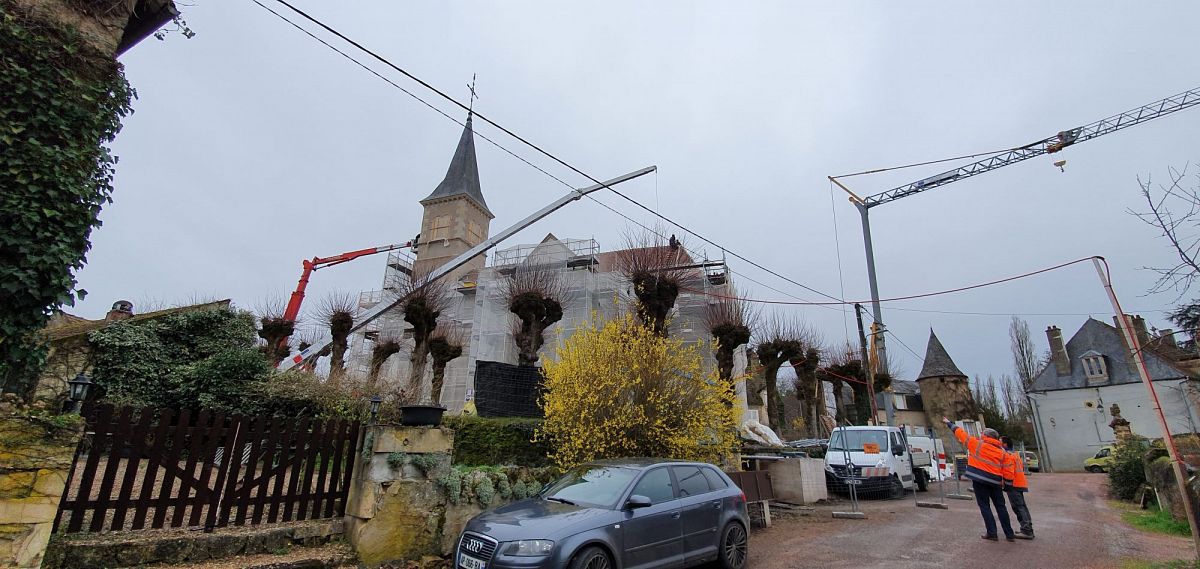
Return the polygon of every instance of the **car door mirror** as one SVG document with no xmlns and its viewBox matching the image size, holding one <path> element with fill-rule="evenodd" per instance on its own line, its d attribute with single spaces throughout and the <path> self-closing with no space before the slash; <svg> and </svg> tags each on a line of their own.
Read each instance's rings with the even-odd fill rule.
<svg viewBox="0 0 1200 569">
<path fill-rule="evenodd" d="M 649 498 L 643 495 L 631 495 L 626 504 L 627 509 L 637 509 L 651 506 L 652 502 Z"/>
</svg>

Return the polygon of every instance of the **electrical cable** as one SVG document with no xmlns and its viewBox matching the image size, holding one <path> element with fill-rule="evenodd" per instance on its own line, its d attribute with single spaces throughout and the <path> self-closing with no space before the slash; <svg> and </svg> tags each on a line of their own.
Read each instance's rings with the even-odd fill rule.
<svg viewBox="0 0 1200 569">
<path fill-rule="evenodd" d="M 987 287 L 1037 275 L 1094 259 L 1104 259 L 1099 256 L 1092 256 L 1012 276 L 981 283 L 945 290 L 881 299 L 877 302 L 892 302 L 944 295 Z M 758 299 L 722 295 L 680 287 L 681 289 L 704 294 L 715 297 L 754 303 L 786 305 L 826 305 L 871 303 L 871 300 L 827 302 L 800 302 Z"/>
<path fill-rule="evenodd" d="M 487 117 L 409 72 L 284 0 L 274 0 L 300 16 L 417 83 L 453 104 L 473 114 L 481 120 L 557 163 L 612 192 L 623 199 L 687 233 L 771 275 L 823 297 L 835 300 L 839 299 L 774 271 L 726 247 L 720 245 L 658 212 L 586 173 Z M 421 101 L 428 106 L 433 107 L 393 82 L 387 79 L 275 11 L 268 8 L 258 0 L 251 1 L 327 46 L 353 61 L 360 66 Z M 572 185 L 550 174 L 538 166 L 533 167 L 570 188 L 575 189 Z M 439 109 L 434 108 L 439 114 L 448 115 Z M 528 160 L 521 159 L 521 161 L 533 166 Z M 510 154 L 516 155 L 505 149 Z"/>
</svg>

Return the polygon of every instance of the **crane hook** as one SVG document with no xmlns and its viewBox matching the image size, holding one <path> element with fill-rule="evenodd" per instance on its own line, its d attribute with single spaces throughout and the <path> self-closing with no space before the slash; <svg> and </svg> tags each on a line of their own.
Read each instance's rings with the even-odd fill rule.
<svg viewBox="0 0 1200 569">
<path fill-rule="evenodd" d="M 1059 167 L 1061 172 L 1066 172 L 1064 167 L 1068 161 L 1064 160 L 1059 160 L 1054 162 L 1053 161 L 1053 165 Z"/>
</svg>

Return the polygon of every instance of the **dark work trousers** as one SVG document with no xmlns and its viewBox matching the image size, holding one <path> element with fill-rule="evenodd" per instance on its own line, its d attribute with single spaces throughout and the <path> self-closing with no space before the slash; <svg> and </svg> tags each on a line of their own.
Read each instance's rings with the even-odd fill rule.
<svg viewBox="0 0 1200 569">
<path fill-rule="evenodd" d="M 1014 513 L 1020 526 L 1020 533 L 1031 536 L 1034 534 L 1030 512 L 1025 502 L 1024 493 L 1009 486 L 1006 491 Z"/>
<path fill-rule="evenodd" d="M 1014 537 L 1004 497 L 1004 491 L 1001 486 L 981 482 L 973 480 L 973 489 L 986 529 L 986 536 L 997 536 L 996 521 L 992 511 L 993 504 L 1005 537 L 1010 538 Z"/>
</svg>

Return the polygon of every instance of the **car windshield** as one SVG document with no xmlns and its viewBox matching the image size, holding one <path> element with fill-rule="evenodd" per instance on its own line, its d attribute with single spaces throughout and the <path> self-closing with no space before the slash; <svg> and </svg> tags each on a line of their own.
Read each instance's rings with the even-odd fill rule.
<svg viewBox="0 0 1200 569">
<path fill-rule="evenodd" d="M 853 452 L 864 452 L 864 444 L 873 444 L 878 452 L 883 452 L 889 449 L 887 432 L 882 430 L 838 430 L 833 433 L 830 440 L 829 451 L 840 451 L 847 450 Z"/>
<path fill-rule="evenodd" d="M 610 508 L 614 507 L 629 484 L 637 474 L 636 470 L 628 468 L 606 466 L 587 465 L 573 468 L 540 493 L 543 499 L 569 503 Z"/>
</svg>

